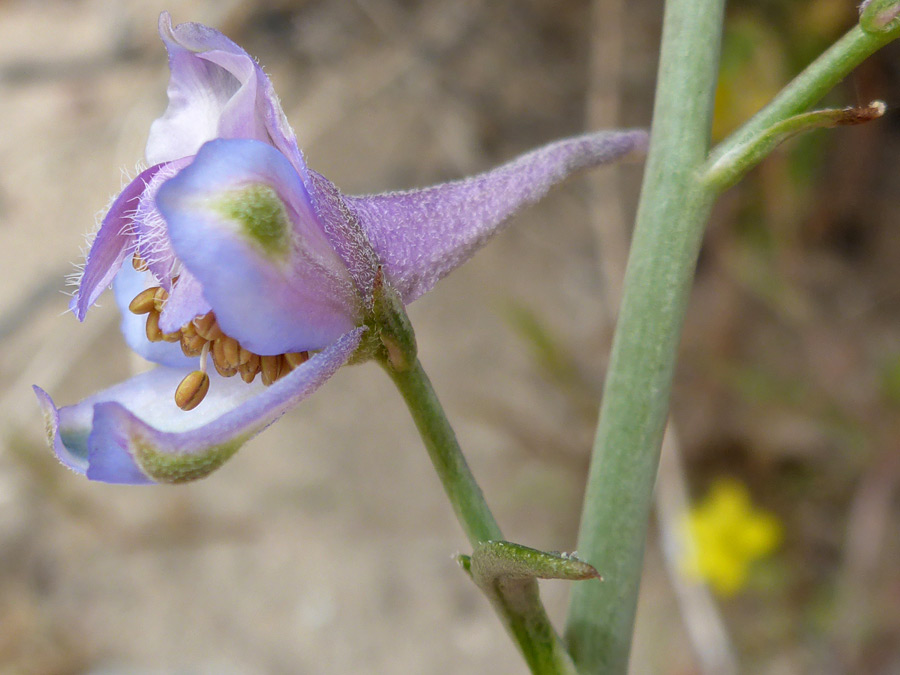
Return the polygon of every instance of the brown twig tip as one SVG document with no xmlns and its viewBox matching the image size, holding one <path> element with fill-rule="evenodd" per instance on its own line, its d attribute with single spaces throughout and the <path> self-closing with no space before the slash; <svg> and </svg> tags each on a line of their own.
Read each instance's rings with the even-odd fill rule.
<svg viewBox="0 0 900 675">
<path fill-rule="evenodd" d="M 849 107 L 844 109 L 841 116 L 836 119 L 836 125 L 854 125 L 866 123 L 877 119 L 883 116 L 886 110 L 886 104 L 882 101 L 876 100 L 864 107 Z"/>
</svg>

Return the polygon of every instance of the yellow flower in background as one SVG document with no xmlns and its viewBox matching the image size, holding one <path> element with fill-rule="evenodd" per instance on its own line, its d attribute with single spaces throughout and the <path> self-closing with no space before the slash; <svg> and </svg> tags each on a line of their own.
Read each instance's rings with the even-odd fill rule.
<svg viewBox="0 0 900 675">
<path fill-rule="evenodd" d="M 714 482 L 705 499 L 689 512 L 685 520 L 685 533 L 687 540 L 681 568 L 687 577 L 708 582 L 718 594 L 725 596 L 732 596 L 746 585 L 750 564 L 769 555 L 776 549 L 782 538 L 782 526 L 774 515 L 766 511 L 754 508 L 747 487 L 733 479 L 719 479 Z"/>
</svg>

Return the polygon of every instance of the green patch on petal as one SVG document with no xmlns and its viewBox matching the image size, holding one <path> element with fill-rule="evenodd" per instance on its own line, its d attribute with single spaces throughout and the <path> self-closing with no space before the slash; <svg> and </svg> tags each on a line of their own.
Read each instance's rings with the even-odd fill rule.
<svg viewBox="0 0 900 675">
<path fill-rule="evenodd" d="M 210 447 L 201 452 L 175 455 L 161 451 L 153 445 L 141 438 L 132 438 L 132 449 L 135 460 L 141 469 L 152 479 L 158 482 L 173 484 L 189 482 L 205 477 L 215 470 L 236 453 L 246 440 L 247 436 L 241 436 L 222 444 Z"/>
<path fill-rule="evenodd" d="M 243 233 L 271 257 L 286 257 L 289 251 L 291 224 L 284 204 L 274 189 L 266 184 L 254 184 L 244 188 L 230 192 L 216 204 L 216 208 L 226 217 L 238 223 Z"/>
</svg>

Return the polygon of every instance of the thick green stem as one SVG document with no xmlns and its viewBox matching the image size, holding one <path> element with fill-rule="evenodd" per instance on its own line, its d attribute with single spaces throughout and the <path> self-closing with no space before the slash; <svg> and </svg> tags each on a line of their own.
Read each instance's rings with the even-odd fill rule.
<svg viewBox="0 0 900 675">
<path fill-rule="evenodd" d="M 722 23 L 724 0 L 671 0 L 667 1 L 651 144 L 625 281 L 623 300 L 606 381 L 578 543 L 581 557 L 595 566 L 607 580 L 604 584 L 583 584 L 574 586 L 566 638 L 580 673 L 625 673 L 627 668 L 649 510 L 669 401 L 676 352 L 704 224 L 716 194 L 771 148 L 766 139 L 779 131 L 786 120 L 807 110 L 858 64 L 900 34 L 900 1 L 875 0 L 863 17 L 866 30 L 857 26 L 799 75 L 771 103 L 706 157 Z M 709 166 L 724 171 L 722 180 L 702 179 Z"/>
<path fill-rule="evenodd" d="M 699 182 L 699 170 L 707 158 L 712 105 L 725 0 L 669 0 L 666 5 L 659 75 L 649 155 L 624 286 L 624 293 L 606 383 L 577 547 L 580 557 L 595 566 L 606 580 L 602 584 L 586 583 L 573 587 L 566 639 L 579 672 L 620 674 L 627 670 L 648 518 L 663 431 L 667 415 L 676 350 L 703 230 L 714 195 Z"/>
<path fill-rule="evenodd" d="M 430 382 L 419 361 L 415 360 L 408 368 L 396 369 L 386 361 L 382 364 L 404 398 L 447 495 L 473 549 L 482 542 L 503 540 L 502 533 L 489 509 L 460 449 L 455 434 L 446 417 Z M 537 582 L 533 579 L 520 582 L 519 587 L 508 591 L 500 589 L 492 601 L 507 629 L 518 645 L 533 674 L 568 675 L 575 672 L 572 662 L 554 629 L 539 599 Z"/>
</svg>

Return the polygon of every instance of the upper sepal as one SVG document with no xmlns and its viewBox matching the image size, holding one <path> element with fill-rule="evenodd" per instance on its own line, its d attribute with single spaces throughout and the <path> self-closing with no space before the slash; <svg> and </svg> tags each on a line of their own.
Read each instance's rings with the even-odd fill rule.
<svg viewBox="0 0 900 675">
<path fill-rule="evenodd" d="M 71 406 L 57 408 L 50 397 L 38 387 L 34 388 L 44 413 L 49 443 L 62 463 L 94 480 L 111 483 L 143 484 L 185 482 L 203 477 L 221 465 L 245 442 L 313 392 L 350 358 L 357 348 L 365 328 L 356 328 L 269 387 L 265 387 L 258 381 L 249 385 L 236 378 L 224 379 L 210 372 L 212 382 L 206 398 L 194 411 L 186 412 L 178 409 L 172 398 L 173 390 L 188 371 L 162 367 L 135 377 Z"/>
<path fill-rule="evenodd" d="M 195 154 L 204 143 L 215 138 L 250 138 L 271 144 L 286 156 L 299 172 L 306 168 L 295 138 L 269 79 L 258 64 L 240 47 L 217 30 L 197 23 L 184 23 L 173 27 L 169 13 L 163 11 L 159 20 L 159 32 L 168 52 L 171 75 L 168 88 L 169 104 L 163 116 L 157 119 L 151 127 L 146 150 L 147 159 L 152 164 L 170 161 Z"/>
</svg>

